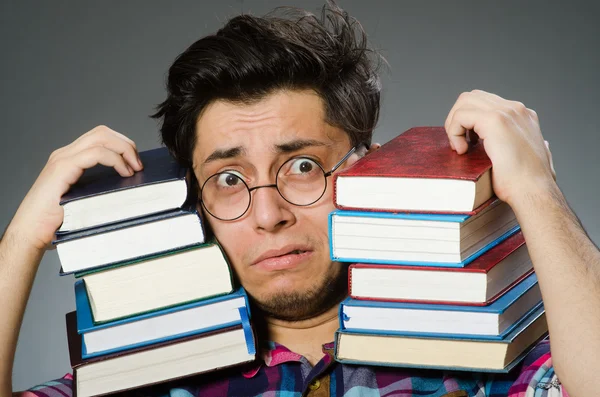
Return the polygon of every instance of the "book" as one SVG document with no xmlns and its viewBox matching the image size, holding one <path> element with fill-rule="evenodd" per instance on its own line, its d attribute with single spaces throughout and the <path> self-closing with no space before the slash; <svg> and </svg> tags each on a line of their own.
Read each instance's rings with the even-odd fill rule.
<svg viewBox="0 0 600 397">
<path fill-rule="evenodd" d="M 143 170 L 135 173 L 132 177 L 122 177 L 112 168 L 98 165 L 85 171 L 82 176 L 61 199 L 60 203 L 64 211 L 64 220 L 57 233 L 71 232 L 178 208 L 182 206 L 186 200 L 188 189 L 186 178 L 187 169 L 179 165 L 164 147 L 140 152 L 139 156 L 144 166 Z"/>
<path fill-rule="evenodd" d="M 507 373 L 522 360 L 531 348 L 549 333 L 543 305 L 534 311 L 522 322 L 503 338 L 499 340 L 471 337 L 409 336 L 351 332 L 340 330 L 336 331 L 335 348 L 335 359 L 343 363 L 437 369 L 444 369 L 457 371 L 495 372 Z"/>
<path fill-rule="evenodd" d="M 79 284 L 89 298 L 93 321 L 97 324 L 112 321 L 190 302 L 226 294 L 233 291 L 232 273 L 226 257 L 217 242 L 213 240 L 208 243 L 154 257 L 141 261 L 128 262 L 96 271 L 90 271 L 84 274 L 78 274 L 83 282 Z"/>
<path fill-rule="evenodd" d="M 74 385 L 74 395 L 81 397 L 97 396 L 114 393 L 194 375 L 253 361 L 256 354 L 254 334 L 248 323 L 169 341 L 121 352 L 84 359 L 82 357 L 82 338 L 77 332 L 77 321 L 75 312 L 66 313 L 66 322 L 70 361 L 73 369 Z"/>
<path fill-rule="evenodd" d="M 366 300 L 400 301 L 478 305 L 489 305 L 516 284 L 533 272 L 533 267 L 521 230 L 475 259 L 463 268 L 450 267 L 361 264 L 351 264 L 348 271 L 349 294 L 352 298 Z"/>
<path fill-rule="evenodd" d="M 528 314 L 542 305 L 542 298 L 535 273 L 533 273 L 512 288 L 500 298 L 490 305 L 486 306 L 477 306 L 409 303 L 403 302 L 365 301 L 348 298 L 341 303 L 339 315 L 340 323 L 340 329 L 355 332 L 363 332 L 423 336 L 476 336 L 482 338 L 501 339 L 524 320 Z"/>
<path fill-rule="evenodd" d="M 418 127 L 410 129 L 383 145 L 377 150 L 365 156 L 348 168 L 334 175 L 334 202 L 339 209 L 396 212 L 438 212 L 469 213 L 493 197 L 491 172 L 492 164 L 484 149 L 482 140 L 473 144 L 467 154 L 459 155 L 451 149 L 447 135 L 443 127 Z"/>
<path fill-rule="evenodd" d="M 463 267 L 519 230 L 519 226 L 514 213 L 508 204 L 496 200 L 480 209 L 475 215 L 398 213 L 334 210 L 329 216 L 330 254 L 333 261 L 402 264 L 430 266 Z"/>
<path fill-rule="evenodd" d="M 105 226 L 67 234 L 57 235 L 54 241 L 61 264 L 61 274 L 67 274 L 143 258 L 162 253 L 203 243 L 205 238 L 202 222 L 196 209 L 178 209 L 166 212 L 147 216 Z"/>
<path fill-rule="evenodd" d="M 230 294 L 177 306 L 99 325 L 94 324 L 88 298 L 82 280 L 78 280 L 75 284 L 75 289 L 77 320 L 77 330 L 82 338 L 82 357 L 86 358 L 118 352 L 215 330 L 241 324 L 249 321 L 250 314 L 247 295 L 242 288 Z"/>
</svg>

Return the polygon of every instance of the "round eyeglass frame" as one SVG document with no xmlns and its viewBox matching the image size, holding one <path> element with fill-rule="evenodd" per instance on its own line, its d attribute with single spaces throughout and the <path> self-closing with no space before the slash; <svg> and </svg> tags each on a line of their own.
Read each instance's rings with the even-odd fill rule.
<svg viewBox="0 0 600 397">
<path fill-rule="evenodd" d="M 276 179 L 274 184 L 261 185 L 250 188 L 246 182 L 239 176 L 231 172 L 226 171 L 213 174 L 204 182 L 200 188 L 200 197 L 199 199 L 204 209 L 212 216 L 217 219 L 224 221 L 234 221 L 244 216 L 248 211 L 252 202 L 252 196 L 251 192 L 260 188 L 275 188 L 280 196 L 287 202 L 293 205 L 301 207 L 309 206 L 315 203 L 321 199 L 325 193 L 327 188 L 327 177 L 331 176 L 353 153 L 357 150 L 358 146 L 354 146 L 344 156 L 331 170 L 326 172 L 322 165 L 314 159 L 308 157 L 302 156 L 293 157 L 285 161 L 279 168 L 276 174 Z M 311 202 L 306 204 L 298 204 L 291 201 L 283 195 L 278 186 L 279 175 L 282 168 L 291 161 L 297 160 L 299 159 L 306 159 L 316 164 L 321 170 L 323 174 L 324 186 L 322 191 L 318 198 Z M 239 216 L 232 218 L 222 218 L 212 213 L 205 204 L 205 201 L 202 197 L 205 185 L 213 178 L 225 174 L 232 175 L 239 179 L 244 185 L 248 194 L 248 203 L 245 209 Z"/>
</svg>

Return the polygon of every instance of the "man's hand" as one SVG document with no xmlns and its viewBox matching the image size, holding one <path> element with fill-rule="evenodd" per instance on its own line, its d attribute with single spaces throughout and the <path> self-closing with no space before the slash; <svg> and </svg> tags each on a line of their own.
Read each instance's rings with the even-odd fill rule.
<svg viewBox="0 0 600 397">
<path fill-rule="evenodd" d="M 544 193 L 556 188 L 554 170 L 548 144 L 543 138 L 540 129 L 537 113 L 519 102 L 506 100 L 496 95 L 482 91 L 474 90 L 460 95 L 451 110 L 445 122 L 445 126 L 451 146 L 457 153 L 462 154 L 468 150 L 467 131 L 472 129 L 483 141 L 484 147 L 493 164 L 492 179 L 494 192 L 499 198 L 512 206 L 528 195 Z"/>
<path fill-rule="evenodd" d="M 60 226 L 63 220 L 63 209 L 59 204 L 61 197 L 81 176 L 85 169 L 101 164 L 114 168 L 122 176 L 126 177 L 143 168 L 138 156 L 135 144 L 131 139 L 104 126 L 99 126 L 86 133 L 70 144 L 55 151 L 51 154 L 47 163 L 21 204 L 6 233 L 11 233 L 20 241 L 31 245 L 40 250 L 49 247 L 55 232 Z"/>
<path fill-rule="evenodd" d="M 451 145 L 459 154 L 467 152 L 466 131 L 473 130 L 482 139 L 485 149 L 493 164 L 492 177 L 494 191 L 501 200 L 508 202 L 514 210 L 524 235 L 543 298 L 552 346 L 552 364 L 563 385 L 571 396 L 585 396 L 598 395 L 599 382 L 594 370 L 600 366 L 600 359 L 597 353 L 600 349 L 600 253 L 588 236 L 555 183 L 551 155 L 541 133 L 536 113 L 519 102 L 508 101 L 492 94 L 480 91 L 461 94 L 449 114 L 445 124 Z"/>
<path fill-rule="evenodd" d="M 99 126 L 86 133 L 69 145 L 59 149 L 52 153 L 47 163 L 21 204 L 0 242 L 0 301 L 2 305 L 0 328 L 0 395 L 10 395 L 12 368 L 18 335 L 26 305 L 36 272 L 45 250 L 49 247 L 55 232 L 63 221 L 63 210 L 59 203 L 62 196 L 81 176 L 86 169 L 98 164 L 113 167 L 122 176 L 131 176 L 133 172 L 142 169 L 134 142 L 128 138 L 104 126 Z"/>
</svg>

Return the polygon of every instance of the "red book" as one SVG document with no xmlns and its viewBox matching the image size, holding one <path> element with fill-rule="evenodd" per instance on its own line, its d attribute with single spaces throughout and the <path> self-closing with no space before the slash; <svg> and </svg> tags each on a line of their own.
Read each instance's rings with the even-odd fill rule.
<svg viewBox="0 0 600 397">
<path fill-rule="evenodd" d="M 371 300 L 436 303 L 440 304 L 487 305 L 494 301 L 514 285 L 532 273 L 533 268 L 522 233 L 519 231 L 466 266 L 461 268 L 435 267 L 425 267 L 398 265 L 354 264 L 349 267 L 349 292 L 351 297 L 356 299 Z"/>
<path fill-rule="evenodd" d="M 484 149 L 482 140 L 473 144 L 466 154 L 459 155 L 451 149 L 444 127 L 415 127 L 398 136 L 358 161 L 349 168 L 334 175 L 334 202 L 337 208 L 342 209 L 373 211 L 451 213 L 472 214 L 475 209 L 493 197 L 491 177 L 491 162 Z"/>
<path fill-rule="evenodd" d="M 65 315 L 70 360 L 74 379 L 73 389 L 74 397 L 92 397 L 108 395 L 148 386 L 233 366 L 242 363 L 253 361 L 255 357 L 254 337 L 251 330 L 243 325 L 236 325 L 204 333 L 161 342 L 155 344 L 86 359 L 82 359 L 82 339 L 77 330 L 76 312 L 70 312 Z"/>
</svg>

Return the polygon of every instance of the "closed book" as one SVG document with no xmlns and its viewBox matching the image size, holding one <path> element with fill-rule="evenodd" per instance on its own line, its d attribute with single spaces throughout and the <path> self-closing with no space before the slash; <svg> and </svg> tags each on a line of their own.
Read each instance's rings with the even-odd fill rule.
<svg viewBox="0 0 600 397">
<path fill-rule="evenodd" d="M 80 276 L 84 283 L 79 284 L 89 298 L 94 323 L 104 323 L 186 303 L 226 294 L 233 291 L 232 273 L 226 257 L 218 243 L 213 240 L 208 243 L 139 261 L 129 262 L 98 271 L 91 271 Z"/>
<path fill-rule="evenodd" d="M 67 274 L 143 258 L 203 243 L 205 238 L 202 222 L 197 211 L 193 209 L 178 209 L 170 211 L 83 231 L 58 235 L 54 241 L 61 264 L 62 274 Z"/>
<path fill-rule="evenodd" d="M 349 295 L 355 299 L 368 300 L 399 301 L 454 304 L 487 305 L 493 302 L 517 283 L 533 272 L 533 267 L 521 230 L 461 268 L 449 267 L 364 264 L 353 264 L 348 268 Z"/>
<path fill-rule="evenodd" d="M 98 165 L 85 171 L 82 176 L 61 199 L 60 203 L 64 211 L 63 223 L 58 230 L 58 234 L 80 230 L 156 213 L 181 207 L 186 200 L 188 189 L 186 178 L 187 169 L 179 165 L 165 147 L 140 152 L 139 156 L 144 166 L 143 170 L 136 173 L 130 177 L 122 177 L 112 168 Z"/>
<path fill-rule="evenodd" d="M 255 359 L 256 352 L 254 336 L 249 323 L 243 324 L 169 341 L 154 344 L 139 348 L 91 358 L 82 359 L 82 338 L 77 332 L 76 312 L 69 312 L 66 316 L 67 335 L 71 365 L 73 369 L 74 385 L 74 395 L 81 397 L 99 396 L 121 392 L 167 381 L 213 371 L 243 363 L 250 362 Z"/>
<path fill-rule="evenodd" d="M 336 331 L 335 357 L 339 362 L 364 365 L 374 365 L 485 372 L 508 372 L 523 359 L 527 352 L 539 341 L 547 335 L 548 329 L 543 306 L 540 306 L 502 339 L 493 339 L 476 337 L 422 336 L 350 332 L 343 330 Z"/>
<path fill-rule="evenodd" d="M 367 155 L 346 169 L 334 174 L 334 203 L 340 209 L 397 212 L 427 212 L 460 213 L 468 214 L 493 197 L 491 174 L 492 164 L 484 149 L 483 142 L 479 141 L 471 146 L 466 154 L 459 155 L 451 149 L 444 127 L 417 127 L 410 129 L 381 146 L 378 150 Z"/>
<path fill-rule="evenodd" d="M 246 292 L 241 288 L 230 294 L 218 297 L 185 304 L 99 325 L 94 324 L 88 298 L 82 280 L 78 280 L 75 284 L 75 289 L 77 320 L 77 330 L 82 338 L 82 357 L 86 358 L 128 350 L 152 344 L 176 339 L 241 324 L 249 321 L 249 308 Z"/>
<path fill-rule="evenodd" d="M 516 285 L 500 298 L 490 305 L 482 306 L 427 304 L 400 302 L 367 301 L 348 298 L 341 303 L 339 313 L 340 329 L 352 332 L 364 332 L 422 336 L 476 336 L 482 338 L 501 339 L 522 321 L 534 310 L 543 303 L 535 272 Z"/>
<path fill-rule="evenodd" d="M 466 215 L 408 213 L 397 213 L 335 210 L 329 216 L 330 254 L 333 261 L 401 264 L 431 266 L 463 267 L 520 229 L 514 213 L 508 204 L 495 200 L 472 216 Z"/>
</svg>

